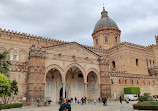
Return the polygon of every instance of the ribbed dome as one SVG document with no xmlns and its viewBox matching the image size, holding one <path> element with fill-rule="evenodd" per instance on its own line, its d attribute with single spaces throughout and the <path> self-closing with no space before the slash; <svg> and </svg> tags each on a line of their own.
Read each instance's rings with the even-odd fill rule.
<svg viewBox="0 0 158 111">
<path fill-rule="evenodd" d="M 111 18 L 107 17 L 104 17 L 102 18 L 96 23 L 95 28 L 96 29 L 100 27 L 106 26 L 110 26 L 117 27 L 117 25 Z"/>
<path fill-rule="evenodd" d="M 100 20 L 96 23 L 94 30 L 100 27 L 106 26 L 110 26 L 117 27 L 117 25 L 112 19 L 108 17 L 108 12 L 106 11 L 105 10 L 103 6 L 103 10 L 101 14 L 102 14 L 102 16 Z"/>
</svg>

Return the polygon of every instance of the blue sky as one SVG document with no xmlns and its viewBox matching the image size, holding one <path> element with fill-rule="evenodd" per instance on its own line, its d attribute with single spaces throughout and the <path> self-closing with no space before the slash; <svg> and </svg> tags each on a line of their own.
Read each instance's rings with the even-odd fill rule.
<svg viewBox="0 0 158 111">
<path fill-rule="evenodd" d="M 103 1 L 105 5 L 105 9 L 109 12 L 109 17 L 113 19 L 117 24 L 121 32 L 121 42 L 125 42 L 124 41 L 146 46 L 153 44 L 155 44 L 155 35 L 158 35 L 158 0 L 0 0 L 0 28 L 12 30 L 20 32 L 28 33 L 45 37 L 68 41 L 74 41 L 78 42 L 82 44 L 93 45 L 92 34 L 95 25 L 100 18 L 100 14 L 102 10 L 103 6 Z"/>
</svg>

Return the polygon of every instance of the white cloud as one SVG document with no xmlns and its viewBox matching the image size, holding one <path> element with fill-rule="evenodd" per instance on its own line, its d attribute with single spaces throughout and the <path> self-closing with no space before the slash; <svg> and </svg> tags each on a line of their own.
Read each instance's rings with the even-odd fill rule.
<svg viewBox="0 0 158 111">
<path fill-rule="evenodd" d="M 65 0 L 67 1 L 59 0 L 0 0 L 0 27 L 16 31 L 24 32 L 42 36 L 51 37 L 57 39 L 65 40 L 70 41 L 76 41 L 82 44 L 93 45 L 93 43 L 91 35 L 93 31 L 94 27 L 96 23 L 100 18 L 100 13 L 102 10 L 102 5 L 103 1 L 96 1 L 88 0 L 84 1 L 78 0 Z M 122 1 L 115 0 L 111 1 L 111 0 L 104 0 L 106 10 L 108 10 L 110 16 L 118 25 L 122 32 L 121 39 L 122 41 L 126 41 L 143 45 L 147 45 L 155 43 L 154 36 L 156 34 L 158 34 L 157 29 L 158 31 L 158 21 L 157 23 L 158 17 L 158 6 L 157 8 L 158 0 L 120 0 Z"/>
</svg>

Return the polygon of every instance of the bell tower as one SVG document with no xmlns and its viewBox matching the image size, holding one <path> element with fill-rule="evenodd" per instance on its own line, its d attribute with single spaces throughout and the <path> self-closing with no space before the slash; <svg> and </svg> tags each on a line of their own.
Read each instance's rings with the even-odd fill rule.
<svg viewBox="0 0 158 111">
<path fill-rule="evenodd" d="M 102 48 L 107 49 L 111 48 L 116 45 L 119 44 L 120 44 L 120 36 L 121 32 L 117 26 L 117 25 L 110 17 L 109 19 L 108 13 L 103 6 L 103 11 L 101 12 L 101 16 L 100 20 L 96 23 L 94 30 L 92 34 L 94 47 L 97 48 Z"/>
</svg>

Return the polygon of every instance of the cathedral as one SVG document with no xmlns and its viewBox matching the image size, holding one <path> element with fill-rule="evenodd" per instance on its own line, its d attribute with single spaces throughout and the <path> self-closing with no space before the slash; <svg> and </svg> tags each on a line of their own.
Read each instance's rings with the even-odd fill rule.
<svg viewBox="0 0 158 111">
<path fill-rule="evenodd" d="M 62 98 L 72 98 L 76 97 L 79 98 L 83 97 L 87 97 L 91 99 L 97 99 L 100 97 L 105 97 L 111 100 L 119 99 L 117 98 L 124 93 L 123 88 L 127 86 L 139 86 L 140 88 L 141 94 L 148 92 L 152 95 L 157 95 L 158 89 L 157 84 L 158 86 L 158 66 L 158 36 L 155 36 L 156 41 L 156 45 L 147 46 L 147 47 L 134 44 L 126 42 L 120 42 L 121 31 L 115 22 L 108 16 L 108 12 L 103 8 L 100 20 L 96 24 L 92 36 L 94 46 L 81 45 L 81 44 L 74 42 L 68 42 L 37 36 L 32 35 L 4 29 L 0 29 L 0 52 L 7 51 L 9 52 L 7 59 L 11 61 L 12 65 L 10 68 L 10 79 L 18 81 L 19 92 L 15 99 L 17 101 L 25 102 L 29 105 L 36 103 L 38 98 L 49 100 L 47 99 L 51 99 L 53 103 L 57 103 Z"/>
</svg>

